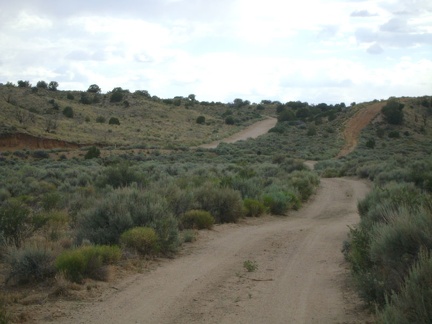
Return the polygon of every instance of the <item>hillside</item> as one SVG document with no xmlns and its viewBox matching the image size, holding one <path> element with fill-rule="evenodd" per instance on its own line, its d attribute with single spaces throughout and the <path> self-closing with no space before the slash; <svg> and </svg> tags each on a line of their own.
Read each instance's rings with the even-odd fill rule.
<svg viewBox="0 0 432 324">
<path fill-rule="evenodd" d="M 246 126 L 263 118 L 264 114 L 274 114 L 274 108 L 270 106 L 258 111 L 257 106 L 245 105 L 232 109 L 230 105 L 219 103 L 200 102 L 194 99 L 185 98 L 163 99 L 149 96 L 140 92 L 131 93 L 126 90 L 121 91 L 122 99 L 118 102 L 111 102 L 113 93 L 103 94 L 73 91 L 53 91 L 37 88 L 24 88 L 8 86 L 0 86 L 0 147 L 13 149 L 30 148 L 30 149 L 72 147 L 93 145 L 104 146 L 134 146 L 143 148 L 150 147 L 168 148 L 174 146 L 195 146 L 222 138 L 237 132 Z M 118 124 L 110 124 L 110 118 L 117 118 Z M 201 123 L 197 123 L 197 117 L 203 118 Z M 231 116 L 231 124 L 225 121 Z"/>
<path fill-rule="evenodd" d="M 421 201 L 422 208 L 430 207 L 429 194 L 432 190 L 431 155 L 432 130 L 430 98 L 402 98 L 351 105 L 311 105 L 301 102 L 248 104 L 244 105 L 199 103 L 182 98 L 179 106 L 171 100 L 150 99 L 139 94 L 124 93 L 129 105 L 109 103 L 109 97 L 94 106 L 77 102 L 80 93 L 58 92 L 33 93 L 31 89 L 0 88 L 7 93 L 1 109 L 2 139 L 23 138 L 23 145 L 1 147 L 0 171 L 0 319 L 6 307 L 15 321 L 22 319 L 35 322 L 62 320 L 96 322 L 92 300 L 104 300 L 97 309 L 106 314 L 116 309 L 119 296 L 135 310 L 127 316 L 139 319 L 142 300 L 155 300 L 147 306 L 159 312 L 153 315 L 163 320 L 201 321 L 205 317 L 229 321 L 248 322 L 258 313 L 275 322 L 278 316 L 312 322 L 316 316 L 325 316 L 329 321 L 348 322 L 369 317 L 348 288 L 347 267 L 339 248 L 348 232 L 347 225 L 353 228 L 358 221 L 357 202 L 369 192 L 371 182 L 353 178 L 321 179 L 347 176 L 366 178 L 377 183 L 374 194 L 386 193 L 403 186 L 395 201 Z M 277 117 L 277 124 L 267 133 L 256 138 L 240 137 L 241 141 L 205 148 L 196 146 L 207 141 L 192 135 L 194 128 L 215 131 L 208 136 L 225 136 L 261 119 L 264 115 Z M 132 229 L 146 227 L 157 243 L 141 251 L 123 239 L 123 235 Z M 131 123 L 147 123 L 154 138 L 143 143 L 135 138 L 114 138 L 127 130 L 124 119 Z M 391 124 L 381 109 L 391 104 L 404 113 L 400 124 Z M 202 231 L 186 217 L 197 213 L 208 222 Z M 48 132 L 42 127 L 53 115 L 57 116 L 58 128 Z M 87 158 L 88 146 L 97 144 L 102 153 Z M 177 141 L 170 139 L 174 133 L 158 125 L 162 122 L 180 133 Z M 305 159 L 318 161 L 313 172 L 304 163 Z M 102 142 L 99 136 L 105 132 L 113 135 L 110 142 Z M 81 269 L 73 268 L 74 257 L 86 263 Z M 63 115 L 67 103 L 74 112 L 73 118 Z M 115 115 L 121 125 L 110 125 L 105 121 Z M 154 279 L 161 282 L 154 291 L 146 288 Z M 344 249 L 348 261 L 354 261 L 346 241 Z M 105 123 L 97 123 L 91 119 L 104 113 Z M 286 291 L 295 291 L 286 307 Z M 266 296 L 277 291 L 276 299 L 270 302 Z M 237 125 L 228 125 L 226 121 L 231 115 Z M 145 295 L 135 300 L 135 288 Z M 206 122 L 200 125 L 195 121 L 202 115 Z M 171 304 L 161 310 L 160 304 L 169 300 Z M 215 247 L 227 246 L 219 251 L 214 259 Z M 431 237 L 414 233 L 412 237 Z M 91 126 L 103 130 L 91 132 Z M 227 132 L 216 131 L 218 125 Z M 137 118 L 127 117 L 132 111 Z M 74 136 L 89 140 L 73 140 Z M 327 304 L 321 303 L 325 295 Z"/>
</svg>

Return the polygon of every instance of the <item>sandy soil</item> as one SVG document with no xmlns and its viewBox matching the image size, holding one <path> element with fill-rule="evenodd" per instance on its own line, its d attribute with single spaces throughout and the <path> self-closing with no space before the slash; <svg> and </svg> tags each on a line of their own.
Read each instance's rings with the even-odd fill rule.
<svg viewBox="0 0 432 324">
<path fill-rule="evenodd" d="M 269 323 L 366 323 L 371 319 L 361 308 L 360 303 L 348 286 L 347 265 L 340 250 L 348 231 L 347 226 L 359 222 L 355 204 L 369 191 L 368 185 L 362 181 L 344 178 L 332 179 L 323 179 L 318 192 L 307 206 L 285 217 L 267 217 L 245 220 L 239 224 L 217 225 L 213 231 L 201 231 L 199 240 L 184 251 L 182 256 L 175 259 L 162 261 L 162 265 L 146 273 L 136 275 L 106 291 L 97 301 L 73 304 L 62 309 L 63 317 L 54 319 L 56 323 Z M 246 260 L 255 261 L 259 269 L 248 273 L 242 265 Z"/>
<path fill-rule="evenodd" d="M 207 144 L 204 144 L 198 147 L 207 148 L 216 148 L 221 142 L 228 143 L 233 143 L 241 140 L 245 140 L 249 138 L 255 138 L 268 132 L 272 128 L 276 125 L 278 119 L 271 117 L 264 120 L 253 124 L 242 131 L 224 139 Z"/>
</svg>

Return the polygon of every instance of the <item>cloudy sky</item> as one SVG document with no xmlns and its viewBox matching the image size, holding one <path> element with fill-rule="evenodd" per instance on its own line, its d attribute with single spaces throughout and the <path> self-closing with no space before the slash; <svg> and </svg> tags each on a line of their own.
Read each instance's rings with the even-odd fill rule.
<svg viewBox="0 0 432 324">
<path fill-rule="evenodd" d="M 305 0 L 301 1 L 273 0 L 96 0 L 89 1 L 19 0 L 10 1 L 0 0 L 0 82 L 28 80 L 34 85 L 40 80 L 58 81 L 60 90 L 87 90 L 89 85 L 96 83 L 106 92 L 118 87 L 131 90 L 148 90 L 150 94 L 165 98 L 195 94 L 198 100 L 230 102 L 237 98 L 258 102 L 264 99 L 286 101 L 297 100 L 319 103 L 359 102 L 396 96 L 411 96 L 432 95 L 432 0 Z"/>
</svg>

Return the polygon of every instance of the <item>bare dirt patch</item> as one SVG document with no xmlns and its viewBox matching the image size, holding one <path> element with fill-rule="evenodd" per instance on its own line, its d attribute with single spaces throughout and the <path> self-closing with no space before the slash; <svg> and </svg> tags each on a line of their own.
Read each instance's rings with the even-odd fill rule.
<svg viewBox="0 0 432 324">
<path fill-rule="evenodd" d="M 361 308 L 361 304 L 347 287 L 347 265 L 340 250 L 347 233 L 347 225 L 358 223 L 357 202 L 370 190 L 367 183 L 358 180 L 344 179 L 323 179 L 317 194 L 306 207 L 285 217 L 269 217 L 245 220 L 240 224 L 217 225 L 213 231 L 202 231 L 199 241 L 186 249 L 182 256 L 173 260 L 161 261 L 161 266 L 118 283 L 114 289 L 108 289 L 96 299 L 81 303 L 61 302 L 62 316 L 54 318 L 56 323 L 251 323 L 365 323 L 371 320 L 370 316 Z M 250 273 L 242 265 L 248 260 L 255 262 L 258 268 Z M 45 323 L 48 317 L 45 313 L 44 317 L 34 318 L 35 322 Z"/>
<path fill-rule="evenodd" d="M 376 102 L 361 109 L 350 119 L 346 122 L 343 134 L 346 144 L 342 149 L 337 156 L 339 158 L 347 155 L 354 150 L 358 143 L 358 139 L 360 135 L 362 129 L 368 125 L 380 112 L 382 108 L 385 104 L 385 102 Z"/>
<path fill-rule="evenodd" d="M 268 132 L 272 128 L 276 125 L 278 119 L 270 117 L 262 121 L 258 122 L 235 134 L 231 136 L 208 144 L 204 144 L 199 147 L 204 148 L 216 148 L 221 142 L 228 143 L 233 143 L 241 140 L 245 140 L 249 138 L 255 138 Z"/>
</svg>

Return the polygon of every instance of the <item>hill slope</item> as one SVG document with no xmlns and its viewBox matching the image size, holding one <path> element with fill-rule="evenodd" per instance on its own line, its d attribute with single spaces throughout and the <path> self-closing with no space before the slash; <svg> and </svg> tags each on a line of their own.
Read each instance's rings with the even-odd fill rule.
<svg viewBox="0 0 432 324">
<path fill-rule="evenodd" d="M 0 135 L 4 140 L 0 142 L 1 147 L 23 148 L 27 146 L 31 149 L 61 147 L 68 143 L 74 146 L 92 145 L 109 146 L 136 146 L 146 147 L 195 146 L 228 136 L 261 119 L 261 113 L 271 114 L 272 108 L 259 112 L 255 106 L 248 105 L 232 108 L 228 104 L 201 102 L 185 98 L 169 99 L 151 98 L 138 93 L 123 92 L 123 99 L 117 103 L 110 102 L 112 94 L 96 94 L 74 91 L 50 91 L 41 89 L 0 86 Z M 88 96 L 91 100 L 89 104 L 83 104 L 82 96 Z M 196 123 L 199 116 L 203 117 L 203 123 Z M 230 125 L 225 121 L 229 115 L 232 119 Z M 27 136 L 16 136 L 23 133 Z M 39 146 L 34 146 L 39 140 Z"/>
</svg>

